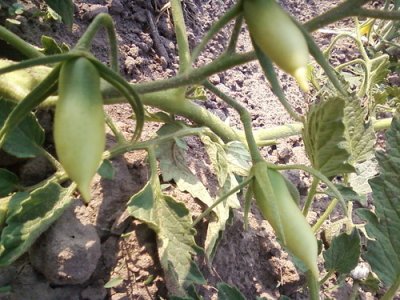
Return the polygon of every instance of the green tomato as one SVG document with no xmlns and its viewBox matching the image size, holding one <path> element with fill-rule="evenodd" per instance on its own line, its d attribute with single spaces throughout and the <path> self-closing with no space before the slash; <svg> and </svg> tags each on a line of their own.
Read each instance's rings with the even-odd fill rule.
<svg viewBox="0 0 400 300">
<path fill-rule="evenodd" d="M 290 17 L 280 6 L 275 0 L 243 0 L 243 6 L 244 16 L 250 33 L 257 46 L 273 61 L 283 70 L 295 77 L 300 86 L 303 90 L 308 91 L 307 67 L 309 60 L 309 52 L 307 43 L 302 33 Z"/>
<path fill-rule="evenodd" d="M 284 177 L 279 172 L 268 167 L 265 162 L 259 162 L 253 166 L 252 173 L 254 177 L 252 188 L 257 205 L 263 216 L 271 225 L 286 248 L 293 254 L 303 262 L 316 278 L 318 278 L 318 269 L 317 264 L 318 248 L 317 241 L 310 226 L 292 197 Z"/>
<path fill-rule="evenodd" d="M 78 58 L 67 61 L 63 64 L 60 71 L 59 84 L 59 98 L 56 107 L 54 123 L 54 138 L 57 155 L 68 176 L 75 182 L 82 196 L 86 201 L 90 201 L 90 184 L 102 160 L 102 156 L 105 146 L 105 124 L 103 106 L 103 101 L 100 90 L 100 77 L 97 70 L 87 58 Z"/>
</svg>

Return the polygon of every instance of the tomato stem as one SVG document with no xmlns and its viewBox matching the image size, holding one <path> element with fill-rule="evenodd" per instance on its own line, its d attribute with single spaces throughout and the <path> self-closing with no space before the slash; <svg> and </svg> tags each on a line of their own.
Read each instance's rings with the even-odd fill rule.
<svg viewBox="0 0 400 300">
<path fill-rule="evenodd" d="M 309 191 L 307 197 L 303 210 L 303 214 L 306 218 L 308 213 L 314 197 L 320 180 L 318 178 L 314 178 Z"/>
<path fill-rule="evenodd" d="M 400 275 L 399 275 L 394 282 L 391 287 L 387 291 L 381 299 L 382 300 L 387 300 L 394 299 L 395 296 L 400 287 Z"/>
<path fill-rule="evenodd" d="M 238 192 L 251 182 L 253 178 L 254 177 L 250 176 L 243 181 L 234 188 L 224 195 L 217 200 L 202 213 L 196 218 L 192 224 L 192 227 L 194 227 L 206 216 L 218 205 L 232 195 Z"/>
<path fill-rule="evenodd" d="M 295 111 L 287 100 L 282 88 L 279 82 L 273 66 L 272 62 L 259 48 L 253 41 L 253 46 L 257 55 L 259 61 L 264 73 L 271 85 L 271 88 L 273 92 L 289 114 L 293 119 L 297 121 L 301 121 L 302 117 L 297 113 Z"/>
<path fill-rule="evenodd" d="M 88 51 L 90 47 L 95 35 L 102 26 L 106 29 L 109 41 L 110 49 L 110 63 L 111 67 L 115 72 L 119 72 L 118 59 L 118 52 L 117 41 L 114 24 L 112 18 L 109 14 L 99 13 L 90 24 L 87 29 L 77 43 L 74 49 L 77 50 L 81 50 Z"/>
<path fill-rule="evenodd" d="M 226 53 L 235 53 L 236 49 L 237 42 L 242 28 L 243 20 L 243 16 L 241 15 L 239 15 L 236 19 L 235 23 L 231 36 L 228 46 L 226 50 Z"/>
<path fill-rule="evenodd" d="M 313 275 L 311 271 L 307 271 L 306 274 L 307 279 L 307 283 L 309 290 L 309 298 L 312 300 L 318 300 L 320 299 L 319 294 L 319 288 L 320 286 L 317 278 Z"/>
<path fill-rule="evenodd" d="M 324 212 L 319 218 L 312 228 L 315 234 L 316 233 L 325 221 L 326 220 L 327 220 L 329 216 L 332 212 L 338 203 L 340 201 L 336 198 L 334 198 L 330 203 Z"/>
<path fill-rule="evenodd" d="M 22 39 L 18 36 L 5 28 L 6 27 L 0 26 L 0 39 L 4 40 L 5 41 L 9 44 L 11 45 L 24 55 L 29 58 L 33 58 L 42 57 L 45 55 L 42 53 L 36 48 Z"/>
<path fill-rule="evenodd" d="M 196 46 L 192 52 L 192 63 L 194 63 L 196 59 L 197 59 L 199 55 L 204 49 L 210 40 L 230 21 L 240 14 L 241 10 L 241 5 L 242 7 L 241 1 L 240 1 L 230 9 L 211 26 L 205 35 L 202 39 L 200 43 Z M 237 29 L 233 31 L 232 37 L 236 34 L 238 29 Z"/>
<path fill-rule="evenodd" d="M 189 46 L 188 42 L 186 26 L 183 15 L 181 0 L 170 0 L 172 16 L 173 16 L 175 32 L 178 46 L 179 64 L 179 73 L 184 73 L 191 69 L 190 62 L 191 62 Z"/>
<path fill-rule="evenodd" d="M 234 99 L 224 93 L 208 81 L 204 81 L 204 86 L 237 111 L 243 124 L 245 137 L 247 142 L 252 160 L 254 164 L 258 162 L 263 161 L 263 159 L 257 145 L 252 129 L 251 118 L 250 113 L 246 110 L 247 109 Z"/>
</svg>

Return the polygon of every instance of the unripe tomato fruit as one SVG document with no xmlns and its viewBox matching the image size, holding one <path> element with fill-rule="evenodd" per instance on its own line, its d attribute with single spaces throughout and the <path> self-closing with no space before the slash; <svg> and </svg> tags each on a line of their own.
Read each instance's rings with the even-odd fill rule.
<svg viewBox="0 0 400 300">
<path fill-rule="evenodd" d="M 253 171 L 254 179 L 252 188 L 256 202 L 263 216 L 271 225 L 286 248 L 293 254 L 303 262 L 316 278 L 318 278 L 318 269 L 317 264 L 318 248 L 317 241 L 310 226 L 292 197 L 284 178 L 278 171 L 267 167 L 266 162 L 260 162 L 253 166 Z"/>
<path fill-rule="evenodd" d="M 63 64 L 60 71 L 59 84 L 59 96 L 56 108 L 54 120 L 54 138 L 57 155 L 60 162 L 68 175 L 76 184 L 82 196 L 86 201 L 90 201 L 90 184 L 102 160 L 102 156 L 105 146 L 105 124 L 103 106 L 103 101 L 100 90 L 100 77 L 97 70 L 87 58 L 76 58 L 68 61 Z"/>
<path fill-rule="evenodd" d="M 309 60 L 309 53 L 307 43 L 302 33 L 290 17 L 280 6 L 275 0 L 243 0 L 243 6 L 244 16 L 250 33 L 257 46 L 273 61 L 283 70 L 295 77 L 300 86 L 304 91 L 308 91 L 307 67 Z"/>
</svg>

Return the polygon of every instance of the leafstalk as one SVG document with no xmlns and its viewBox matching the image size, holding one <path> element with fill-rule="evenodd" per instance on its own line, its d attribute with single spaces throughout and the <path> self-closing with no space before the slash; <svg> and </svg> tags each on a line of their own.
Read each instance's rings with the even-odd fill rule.
<svg viewBox="0 0 400 300">
<path fill-rule="evenodd" d="M 314 197 L 320 180 L 318 178 L 314 178 L 309 191 L 307 197 L 303 210 L 303 215 L 306 217 L 309 211 L 309 209 L 312 203 L 312 201 Z"/>
<path fill-rule="evenodd" d="M 94 19 L 90 24 L 85 32 L 79 40 L 76 45 L 74 49 L 88 51 L 90 48 L 95 35 L 102 26 L 106 29 L 109 40 L 110 50 L 110 59 L 111 69 L 115 72 L 119 72 L 118 61 L 118 53 L 117 40 L 114 25 L 112 18 L 109 14 L 102 13 L 97 15 Z"/>
<path fill-rule="evenodd" d="M 312 300 L 318 300 L 320 299 L 319 294 L 319 283 L 317 279 L 312 273 L 311 271 L 307 271 L 306 275 L 307 279 L 307 283 L 309 290 L 309 298 Z"/>
<path fill-rule="evenodd" d="M 205 80 L 204 86 L 220 98 L 238 112 L 244 128 L 244 131 L 248 147 L 254 164 L 264 160 L 261 155 L 259 150 L 252 130 L 251 117 L 249 113 L 246 108 L 239 103 L 234 99 L 221 91 L 209 82 Z"/>
<path fill-rule="evenodd" d="M 171 6 L 172 16 L 173 16 L 175 32 L 178 46 L 179 64 L 179 73 L 184 73 L 191 69 L 190 62 L 191 60 L 189 46 L 187 36 L 186 25 L 184 20 L 182 8 L 181 4 L 181 0 L 170 0 Z"/>
<path fill-rule="evenodd" d="M 389 288 L 381 299 L 382 300 L 390 300 L 395 298 L 396 294 L 400 287 L 400 276 L 398 276 L 390 288 Z"/>
<path fill-rule="evenodd" d="M 15 48 L 24 55 L 29 58 L 33 58 L 42 57 L 45 55 L 42 53 L 37 49 L 33 46 L 28 43 L 15 34 L 8 30 L 4 27 L 0 25 L 0 38 L 2 39 Z"/>
<path fill-rule="evenodd" d="M 226 24 L 237 16 L 238 16 L 241 11 L 241 5 L 240 1 L 230 9 L 212 25 L 200 42 L 194 49 L 192 53 L 192 62 L 193 62 L 197 59 L 199 55 L 204 49 L 208 43 Z"/>
</svg>

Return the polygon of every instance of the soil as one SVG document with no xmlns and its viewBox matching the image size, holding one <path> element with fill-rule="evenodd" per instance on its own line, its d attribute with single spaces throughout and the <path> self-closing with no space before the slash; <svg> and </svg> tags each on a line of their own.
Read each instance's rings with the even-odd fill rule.
<svg viewBox="0 0 400 300">
<path fill-rule="evenodd" d="M 11 285 L 13 292 L 0 299 L 158 299 L 167 298 L 167 292 L 163 275 L 158 259 L 154 233 L 142 223 L 128 216 L 124 212 L 129 197 L 143 187 L 149 177 L 144 152 L 129 152 L 112 161 L 116 176 L 114 180 L 96 178 L 92 188 L 93 199 L 88 205 L 78 204 L 71 207 L 68 222 L 76 224 L 82 239 L 94 247 L 73 243 L 78 251 L 93 251 L 91 255 L 99 255 L 99 260 L 93 263 L 87 255 L 78 255 L 72 263 L 67 254 L 47 253 L 39 263 L 33 263 L 33 256 L 39 256 L 43 248 L 54 242 L 49 236 L 58 234 L 54 232 L 60 226 L 59 221 L 38 240 L 30 252 L 11 266 L 0 270 L 0 286 Z M 11 26 L 13 31 L 32 44 L 39 45 L 41 35 L 45 34 L 69 45 L 74 45 L 95 15 L 102 11 L 110 13 L 115 22 L 119 46 L 121 71 L 131 83 L 170 77 L 177 72 L 177 50 L 169 10 L 161 10 L 168 1 L 128 0 L 76 0 L 73 29 L 70 33 L 62 24 L 33 16 L 38 9 L 44 9 L 39 1 L 25 2 L 26 12 L 17 18 L 22 24 Z M 217 299 L 216 285 L 221 281 L 235 286 L 249 299 L 260 297 L 276 299 L 283 295 L 293 299 L 307 299 L 304 289 L 305 277 L 297 272 L 287 253 L 281 249 L 271 228 L 254 206 L 251 211 L 249 229 L 243 231 L 243 209 L 234 211 L 231 224 L 224 233 L 211 267 L 207 266 L 203 256 L 196 258 L 208 283 L 197 291 L 206 299 Z M 253 62 L 213 76 L 211 80 L 219 88 L 238 100 L 250 110 L 254 128 L 264 128 L 293 121 L 273 95 L 258 64 Z M 183 5 L 192 48 L 214 21 L 234 4 L 234 0 L 184 0 Z M 282 140 L 278 145 L 263 148 L 263 153 L 272 163 L 308 163 L 300 136 Z M 302 22 L 325 11 L 339 1 L 316 1 L 284 0 L 280 3 Z M 277 70 L 285 92 L 293 107 L 300 113 L 304 113 L 311 99 L 301 92 L 291 77 Z M 135 124 L 131 117 L 132 111 L 127 104 L 107 106 L 107 112 L 128 137 L 132 133 Z M 228 41 L 232 23 L 212 41 L 196 63 L 199 66 L 212 61 L 217 54 L 221 53 Z M 201 104 L 228 122 L 233 127 L 241 127 L 237 114 L 218 99 L 211 96 Z M 194 168 L 199 178 L 213 178 L 208 165 L 200 162 L 208 160 L 200 142 L 192 139 L 189 159 L 198 162 Z M 39 180 L 50 171 L 43 167 L 43 161 L 33 160 L 31 168 L 21 167 L 20 176 L 32 180 Z M 101 61 L 107 61 L 107 41 L 105 33 L 101 32 L 93 43 L 93 52 Z M 304 196 L 310 182 L 309 176 L 302 172 L 291 171 L 288 175 Z M 196 217 L 201 208 L 195 199 L 174 189 L 171 193 L 186 204 Z M 333 289 L 326 298 L 347 299 L 351 290 L 351 281 Z M 239 51 L 249 51 L 252 46 L 244 26 L 237 46 Z M 43 111 L 40 119 L 48 131 L 48 140 L 51 145 L 51 114 Z M 330 33 L 316 33 L 317 40 L 320 45 L 326 45 L 331 37 Z M 197 228 L 200 247 L 207 224 L 202 222 Z M 157 125 L 151 124 L 145 128 L 144 138 L 154 135 Z M 119 284 L 107 289 L 103 286 L 111 279 L 117 280 Z M 157 38 L 149 23 L 149 18 L 156 20 Z M 343 47 L 336 55 L 347 55 L 351 49 Z M 363 299 L 374 299 L 370 293 L 362 292 Z M 108 146 L 115 142 L 111 134 L 108 134 Z M 66 262 L 71 263 L 73 270 L 68 274 Z M 54 261 L 50 262 L 51 255 L 55 255 Z M 82 273 L 78 266 L 88 272 Z M 97 237 L 92 237 L 93 229 Z"/>
</svg>

